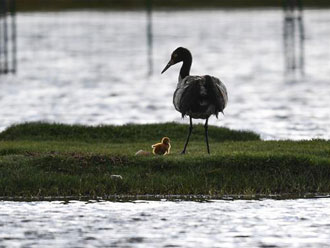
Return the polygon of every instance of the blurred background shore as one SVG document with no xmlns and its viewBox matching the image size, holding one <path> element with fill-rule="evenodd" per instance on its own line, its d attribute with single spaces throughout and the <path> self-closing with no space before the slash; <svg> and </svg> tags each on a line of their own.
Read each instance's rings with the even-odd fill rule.
<svg viewBox="0 0 330 248">
<path fill-rule="evenodd" d="M 17 11 L 49 11 L 62 10 L 85 9 L 116 9 L 120 10 L 137 9 L 144 9 L 148 4 L 152 4 L 154 8 L 178 8 L 182 9 L 187 8 L 194 8 L 198 9 L 203 8 L 205 9 L 210 8 L 247 8 L 270 7 L 281 7 L 285 1 L 281 0 L 210 0 L 206 1 L 200 0 L 157 0 L 55 0 L 57 1 L 49 0 L 17 0 Z M 330 7 L 330 1 L 326 0 L 304 0 L 303 2 L 305 7 L 317 8 Z"/>
</svg>

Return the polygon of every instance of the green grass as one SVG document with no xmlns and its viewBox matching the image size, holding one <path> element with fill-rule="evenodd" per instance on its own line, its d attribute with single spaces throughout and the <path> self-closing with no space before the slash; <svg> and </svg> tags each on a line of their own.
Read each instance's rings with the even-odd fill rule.
<svg viewBox="0 0 330 248">
<path fill-rule="evenodd" d="M 4 132 L 0 133 L 0 140 L 22 140 L 45 141 L 43 140 L 62 141 L 103 142 L 118 143 L 156 141 L 164 136 L 168 136 L 180 140 L 185 139 L 188 131 L 187 125 L 172 123 L 139 125 L 129 124 L 122 126 L 117 126 L 113 125 L 92 127 L 92 126 L 75 125 L 55 124 L 50 124 L 38 122 L 30 123 L 15 125 L 9 128 Z M 235 131 L 224 128 L 209 126 L 210 137 L 210 141 L 220 142 L 229 140 L 234 141 L 259 140 L 260 136 L 252 132 L 244 131 Z M 194 135 L 190 138 L 197 141 L 204 139 L 204 130 L 202 125 L 196 125 L 194 128 Z"/>
<path fill-rule="evenodd" d="M 247 195 L 260 194 L 285 194 L 330 193 L 330 141 L 322 140 L 300 141 L 262 141 L 256 133 L 235 131 L 224 128 L 209 127 L 211 155 L 206 154 L 202 125 L 196 125 L 191 138 L 186 155 L 180 155 L 186 136 L 188 126 L 174 123 L 139 125 L 109 126 L 89 127 L 78 125 L 72 125 L 37 123 L 29 123 L 10 127 L 0 134 L 0 196 L 82 196 L 93 197 L 117 194 L 135 195 L 152 194 L 186 194 L 218 196 L 237 194 Z M 155 156 L 139 157 L 133 155 L 140 149 L 151 151 L 151 144 L 158 142 L 164 136 L 170 137 L 172 146 L 171 154 L 167 156 Z M 111 175 L 121 175 L 123 180 L 111 178 Z"/>
</svg>

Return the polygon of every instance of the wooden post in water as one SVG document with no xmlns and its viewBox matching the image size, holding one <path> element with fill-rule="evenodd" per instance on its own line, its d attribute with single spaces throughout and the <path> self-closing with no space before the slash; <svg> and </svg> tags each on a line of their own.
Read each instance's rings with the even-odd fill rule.
<svg viewBox="0 0 330 248">
<path fill-rule="evenodd" d="M 0 74 L 15 73 L 17 65 L 16 58 L 16 19 L 15 14 L 16 10 L 15 5 L 15 0 L 0 0 Z"/>
<path fill-rule="evenodd" d="M 16 30 L 16 0 L 11 0 L 10 3 L 11 3 L 10 7 L 11 21 L 11 43 L 12 49 L 11 47 L 12 59 L 12 64 L 11 71 L 12 73 L 16 73 L 17 67 L 17 49 Z"/>
<path fill-rule="evenodd" d="M 300 65 L 301 73 L 304 74 L 305 64 L 305 50 L 304 46 L 305 38 L 305 32 L 303 20 L 303 5 L 302 1 L 304 0 L 298 0 L 299 13 L 298 18 L 299 39 L 300 41 Z"/>
<path fill-rule="evenodd" d="M 5 0 L 0 0 L 0 74 L 4 74 L 5 72 L 5 42 L 4 27 L 6 15 L 5 14 Z"/>
<path fill-rule="evenodd" d="M 147 37 L 148 61 L 148 76 L 151 76 L 153 73 L 153 46 L 152 27 L 152 1 L 154 0 L 146 0 L 147 18 L 147 28 L 146 26 L 147 32 Z"/>
<path fill-rule="evenodd" d="M 286 73 L 293 72 L 299 70 L 304 75 L 304 65 L 305 61 L 304 54 L 304 42 L 305 36 L 304 32 L 303 15 L 303 5 L 302 0 L 283 0 L 284 19 L 283 34 L 285 65 Z"/>
</svg>

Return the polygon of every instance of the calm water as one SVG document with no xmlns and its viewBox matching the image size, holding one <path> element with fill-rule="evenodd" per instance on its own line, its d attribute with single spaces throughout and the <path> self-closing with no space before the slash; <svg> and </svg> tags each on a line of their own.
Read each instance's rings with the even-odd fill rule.
<svg viewBox="0 0 330 248">
<path fill-rule="evenodd" d="M 234 129 L 247 129 L 256 131 L 266 139 L 289 139 L 330 138 L 330 87 L 329 81 L 330 69 L 329 64 L 330 10 L 305 10 L 304 17 L 306 34 L 305 47 L 305 76 L 285 75 L 283 48 L 283 12 L 279 9 L 266 10 L 165 11 L 153 12 L 153 74 L 148 78 L 148 45 L 146 32 L 147 20 L 145 12 L 96 12 L 32 13 L 18 14 L 18 52 L 19 66 L 17 76 L 0 76 L 0 131 L 14 123 L 39 120 L 97 125 L 104 124 L 142 123 L 174 121 L 188 123 L 187 119 L 182 120 L 172 105 L 172 97 L 177 81 L 179 66 L 174 67 L 161 76 L 160 72 L 168 61 L 171 52 L 178 46 L 188 47 L 192 51 L 194 58 L 192 74 L 212 74 L 221 78 L 227 86 L 229 94 L 229 104 L 219 121 L 212 117 L 211 124 L 225 126 Z"/>
<path fill-rule="evenodd" d="M 316 199 L 282 200 L 237 200 L 233 201 L 219 200 L 204 203 L 184 201 L 175 202 L 167 201 L 138 201 L 121 203 L 117 202 L 91 202 L 73 201 L 66 203 L 57 201 L 49 202 L 22 202 L 0 201 L 0 247 L 300 247 L 330 247 L 330 223 L 329 198 Z"/>
</svg>

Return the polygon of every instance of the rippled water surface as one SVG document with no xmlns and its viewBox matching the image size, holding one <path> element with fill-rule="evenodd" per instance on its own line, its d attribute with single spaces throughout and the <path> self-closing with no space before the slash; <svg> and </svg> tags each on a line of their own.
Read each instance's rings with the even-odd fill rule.
<svg viewBox="0 0 330 248">
<path fill-rule="evenodd" d="M 153 11 L 153 74 L 149 77 L 147 30 L 146 12 L 98 12 L 80 11 L 72 12 L 22 13 L 18 14 L 18 74 L 14 76 L 0 76 L 0 131 L 14 123 L 43 120 L 70 123 L 92 124 L 90 125 L 179 121 L 187 124 L 187 119 L 182 120 L 172 105 L 172 97 L 177 81 L 179 66 L 175 66 L 163 75 L 159 73 L 168 61 L 171 51 L 179 46 L 187 46 L 192 52 L 194 57 L 192 74 L 211 74 L 219 77 L 227 86 L 229 94 L 229 103 L 224 115 L 218 121 L 213 117 L 210 123 L 236 129 L 249 129 L 260 133 L 264 139 L 275 139 L 330 138 L 329 63 L 330 10 L 305 10 L 304 17 L 306 34 L 305 45 L 305 76 L 295 75 L 285 76 L 283 48 L 283 14 L 281 9 L 263 10 L 253 10 L 161 11 Z"/>
<path fill-rule="evenodd" d="M 199 202 L 181 201 L 177 202 L 167 201 L 101 202 L 93 202 L 73 201 L 66 203 L 57 201 L 47 202 L 22 202 L 0 201 L 0 247 L 301 247 L 330 247 L 330 223 L 329 198 L 314 199 L 282 200 L 236 200 L 232 201 L 216 200 L 209 202 Z"/>
</svg>

